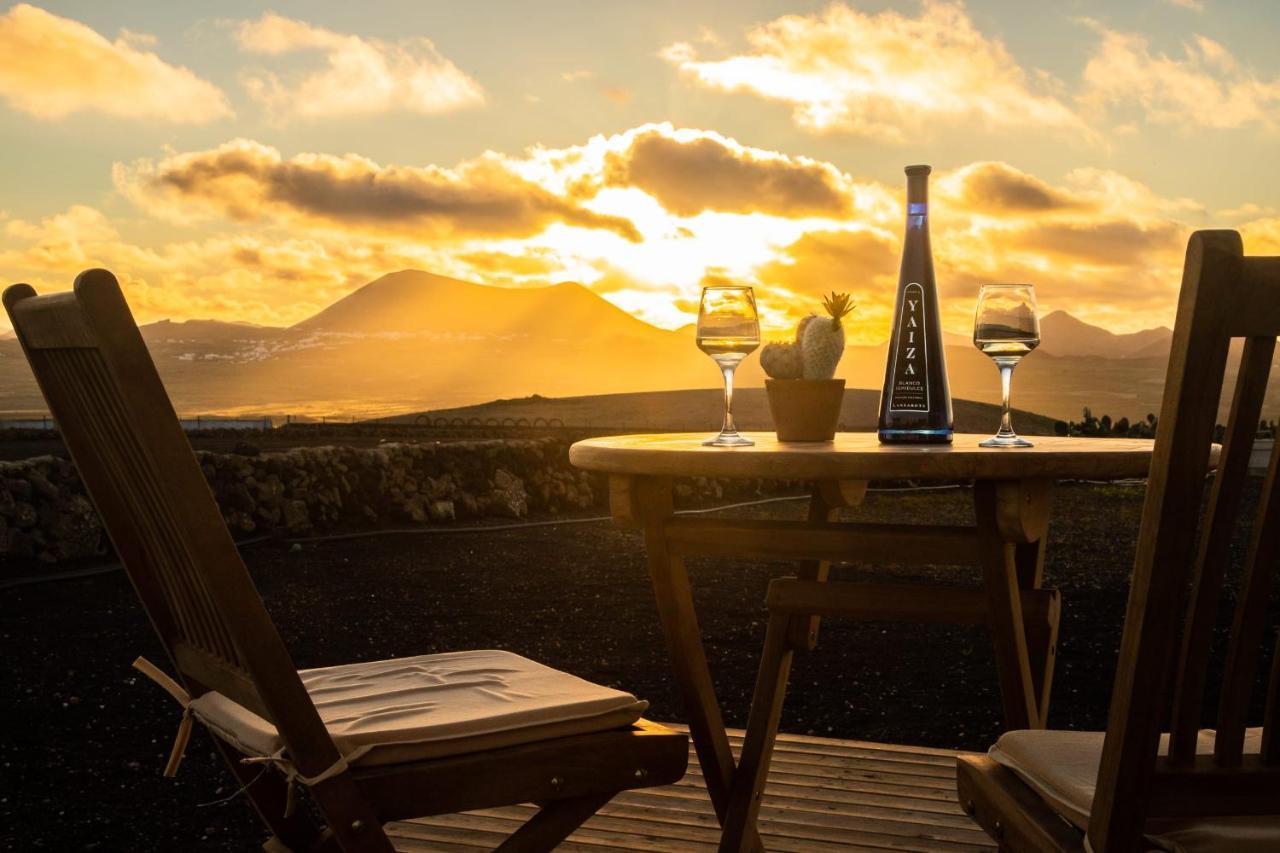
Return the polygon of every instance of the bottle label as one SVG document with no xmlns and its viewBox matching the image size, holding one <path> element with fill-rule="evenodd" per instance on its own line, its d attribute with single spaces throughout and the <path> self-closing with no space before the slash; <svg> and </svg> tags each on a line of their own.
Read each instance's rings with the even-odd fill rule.
<svg viewBox="0 0 1280 853">
<path fill-rule="evenodd" d="M 907 412 L 929 412 L 929 393 L 926 336 L 925 298 L 922 285 L 913 281 L 904 288 L 901 320 L 894 336 L 893 373 L 890 395 L 889 410 Z"/>
</svg>

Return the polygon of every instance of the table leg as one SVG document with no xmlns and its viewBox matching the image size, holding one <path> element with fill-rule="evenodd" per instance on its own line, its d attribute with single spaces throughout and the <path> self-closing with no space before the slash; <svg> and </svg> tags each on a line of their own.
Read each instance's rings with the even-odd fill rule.
<svg viewBox="0 0 1280 853">
<path fill-rule="evenodd" d="M 730 799 L 719 848 L 720 853 L 736 853 L 747 848 L 749 829 L 755 827 L 778 729 L 791 665 L 796 649 L 791 640 L 797 627 L 803 627 L 818 617 L 804 616 L 793 617 L 783 612 L 771 612 L 739 764 L 733 779 Z"/>
<path fill-rule="evenodd" d="M 813 484 L 811 493 L 808 516 L 810 522 L 836 521 L 840 508 L 855 506 L 861 503 L 865 496 L 867 485 L 866 481 L 821 481 Z M 790 647 L 798 651 L 812 651 L 816 646 L 820 621 L 818 615 L 793 619 L 788 630 Z M 803 561 L 796 575 L 801 580 L 826 581 L 829 575 L 830 561 Z"/>
<path fill-rule="evenodd" d="M 1026 633 L 1022 612 L 1018 569 L 1015 553 L 1016 543 L 1007 540 L 1001 529 L 999 500 L 1003 496 L 998 483 L 980 481 L 975 484 L 975 505 L 980 545 L 984 587 L 988 602 L 988 612 L 995 650 L 995 656 L 1001 689 L 1005 727 L 1010 730 L 1029 728 L 1040 723 L 1039 705 L 1031 672 Z"/>
<path fill-rule="evenodd" d="M 1014 543 L 1019 588 L 1024 591 L 1040 589 L 1043 583 L 1044 559 L 1053 490 L 1052 480 L 1032 480 L 996 483 L 996 505 L 998 526 L 1005 541 Z M 1056 591 L 1052 591 L 1052 599 L 1043 619 L 1025 619 L 1025 629 L 1033 687 L 1037 701 L 1039 727 L 1046 724 L 1055 662 L 1060 610 L 1060 600 Z"/>
<path fill-rule="evenodd" d="M 673 511 L 671 480 L 631 476 L 611 482 L 611 499 L 614 515 L 621 523 L 639 526 L 643 532 L 649 569 L 659 616 L 688 719 L 688 723 L 708 793 L 722 826 L 727 816 L 735 763 L 715 692 L 701 638 L 688 575 L 683 559 L 669 553 L 663 530 L 664 523 Z M 742 849 L 748 851 L 763 851 L 756 829 L 753 825 L 745 830 Z"/>
<path fill-rule="evenodd" d="M 1059 608 L 1055 599 L 1055 606 L 1051 607 L 1046 620 L 1025 619 L 1025 631 L 1031 675 L 1038 708 L 1038 727 L 1046 726 L 1056 657 L 1056 648 L 1059 626 Z M 1042 584 L 1045 548 L 1047 537 L 1042 535 L 1038 541 L 1016 544 L 1014 558 L 1017 571 L 1019 588 L 1024 591 L 1040 589 Z"/>
</svg>

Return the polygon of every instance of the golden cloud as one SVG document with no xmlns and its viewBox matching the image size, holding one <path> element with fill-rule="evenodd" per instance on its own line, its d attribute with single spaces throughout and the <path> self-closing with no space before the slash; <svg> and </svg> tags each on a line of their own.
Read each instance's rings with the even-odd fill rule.
<svg viewBox="0 0 1280 853">
<path fill-rule="evenodd" d="M 1085 67 L 1082 102 L 1096 109 L 1132 104 L 1142 107 L 1149 121 L 1183 127 L 1190 125 L 1213 128 L 1236 128 L 1252 125 L 1275 129 L 1280 111 L 1280 78 L 1264 79 L 1242 66 L 1224 46 L 1201 35 L 1184 44 L 1181 58 L 1153 52 L 1147 39 L 1141 35 L 1111 31 L 1097 22 L 1087 21 L 1102 37 L 1101 45 Z"/>
<path fill-rule="evenodd" d="M 1184 225 L 1169 221 L 1146 223 L 1128 220 L 1033 223 L 1001 235 L 1001 244 L 1011 251 L 1030 251 L 1041 257 L 1093 266 L 1132 267 L 1158 257 L 1168 258 L 1184 249 L 1190 229 Z"/>
<path fill-rule="evenodd" d="M 599 214 L 517 175 L 497 156 L 485 155 L 452 168 L 383 166 L 357 155 L 301 154 L 285 160 L 277 149 L 241 138 L 211 150 L 174 155 L 157 162 L 143 160 L 128 166 L 117 164 L 114 171 L 117 188 L 144 207 L 179 217 L 189 215 L 192 206 L 244 222 L 264 221 L 332 228 L 360 228 L 378 234 L 411 235 L 424 240 L 445 241 L 479 236 L 528 237 L 555 223 L 609 231 L 634 242 L 641 239 L 634 225 L 624 217 Z"/>
<path fill-rule="evenodd" d="M 12 278 L 28 281 L 41 290 L 68 289 L 77 273 L 86 268 L 100 266 L 111 269 L 123 280 L 131 305 L 141 320 L 207 318 L 284 325 L 301 320 L 384 272 L 409 267 L 442 267 L 447 259 L 431 251 L 375 239 L 272 237 L 254 233 L 216 235 L 198 240 L 165 242 L 154 247 L 125 240 L 105 214 L 94 208 L 78 205 L 39 221 L 5 220 L 0 264 Z"/>
<path fill-rule="evenodd" d="M 757 270 L 757 278 L 761 286 L 761 302 L 785 319 L 782 327 L 789 328 L 803 316 L 818 309 L 822 296 L 834 290 L 851 294 L 858 309 L 853 321 L 846 326 L 850 344 L 876 344 L 888 335 L 901 248 L 898 238 L 873 230 L 824 230 L 809 232 L 783 249 L 777 258 Z"/>
<path fill-rule="evenodd" d="M 325 54 L 326 67 L 285 80 L 273 72 L 260 71 L 247 73 L 241 78 L 249 95 L 279 118 L 287 116 L 316 117 L 363 115 L 397 110 L 432 115 L 480 105 L 485 101 L 482 86 L 437 51 L 433 43 L 425 38 L 408 38 L 395 43 L 340 33 L 268 12 L 258 20 L 242 22 L 236 31 L 240 47 L 247 52 L 273 56 L 308 50 Z"/>
<path fill-rule="evenodd" d="M 848 179 L 834 166 L 814 160 L 748 148 L 716 134 L 679 135 L 660 125 L 632 136 L 625 150 L 609 152 L 604 161 L 604 185 L 637 187 L 657 199 L 669 212 L 687 217 L 709 210 L 744 213 L 761 212 L 790 217 L 823 216 L 841 219 L 851 214 L 853 205 Z"/>
<path fill-rule="evenodd" d="M 149 316 L 211 316 L 267 322 L 294 321 L 380 274 L 408 267 L 512 287 L 577 280 L 648 321 L 672 328 L 690 323 L 700 284 L 712 275 L 756 286 L 766 328 L 776 334 L 819 305 L 817 296 L 831 290 L 851 291 L 860 308 L 849 339 L 866 344 L 883 341 L 895 293 L 902 226 L 901 188 L 849 176 L 827 163 L 747 147 L 708 131 L 649 125 L 564 148 L 534 148 L 517 157 L 489 153 L 454 167 L 387 167 L 354 155 L 282 155 L 274 149 L 247 141 L 117 168 L 117 186 L 147 212 L 169 216 L 211 213 L 229 233 L 143 246 L 128 241 L 101 212 L 81 205 L 37 222 L 0 219 L 0 265 L 67 284 L 78 270 L 100 263 L 128 275 L 145 295 Z M 1125 332 L 1171 321 L 1186 235 L 1210 214 L 1195 200 L 1166 196 L 1114 170 L 1077 169 L 1054 181 L 1001 162 L 978 162 L 937 175 L 932 238 L 944 319 L 951 331 L 968 331 L 978 285 L 995 281 L 1027 281 L 1037 286 L 1043 311 L 1063 310 Z M 1280 224 L 1260 207 L 1240 226 L 1250 252 L 1278 252 Z"/>
<path fill-rule="evenodd" d="M 890 142 L 905 142 L 940 123 L 974 122 L 991 129 L 1026 127 L 1067 130 L 1091 139 L 1092 135 L 1070 106 L 1057 95 L 1059 84 L 1042 72 L 1028 76 L 999 40 L 983 35 L 959 3 L 926 0 L 919 17 L 911 18 L 891 10 L 871 15 L 838 3 L 815 15 L 787 15 L 752 29 L 747 35 L 750 51 L 716 60 L 700 60 L 695 48 L 687 43 L 672 44 L 660 55 L 701 86 L 722 91 L 747 93 L 791 106 L 796 124 L 810 131 L 838 131 Z"/>
<path fill-rule="evenodd" d="M 1041 179 L 1001 162 L 981 162 L 968 165 L 941 178 L 939 189 L 951 203 L 958 204 L 963 210 L 994 216 L 1016 216 L 1034 214 L 1089 211 L 1096 208 L 1094 201 L 1077 192 L 1053 186 Z"/>
<path fill-rule="evenodd" d="M 1253 255 L 1280 255 L 1280 218 L 1270 217 L 1246 223 L 1240 227 L 1245 253 Z"/>
<path fill-rule="evenodd" d="M 114 43 L 78 21 L 56 15 L 27 4 L 17 4 L 0 18 L 0 94 L 11 107 L 42 119 L 59 119 L 76 112 L 94 112 L 115 117 L 197 124 L 234 115 L 222 90 L 183 67 L 171 65 L 143 47 L 150 46 L 155 39 L 124 31 Z"/>
</svg>

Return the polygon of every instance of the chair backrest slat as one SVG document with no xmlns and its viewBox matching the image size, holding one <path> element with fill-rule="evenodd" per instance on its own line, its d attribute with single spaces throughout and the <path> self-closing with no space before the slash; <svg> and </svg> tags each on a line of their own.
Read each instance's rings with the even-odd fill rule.
<svg viewBox="0 0 1280 853">
<path fill-rule="evenodd" d="M 1187 621 L 1183 633 L 1171 724 L 1170 758 L 1174 763 L 1185 764 L 1194 761 L 1201 722 L 1213 631 L 1217 619 L 1232 537 L 1237 527 L 1258 423 L 1261 416 L 1275 345 L 1275 338 L 1250 338 L 1245 342 L 1223 443 L 1195 564 Z"/>
<path fill-rule="evenodd" d="M 1227 332 L 1232 337 L 1275 337 L 1275 331 L 1280 325 L 1280 302 L 1276 293 L 1276 281 L 1280 279 L 1280 256 L 1270 257 L 1251 257 L 1242 259 L 1237 302 L 1248 306 L 1248 310 L 1232 313 L 1228 319 Z"/>
<path fill-rule="evenodd" d="M 1207 683 L 1210 651 L 1227 572 L 1231 542 L 1241 518 L 1250 457 L 1280 329 L 1280 258 L 1245 258 L 1239 234 L 1231 231 L 1201 231 L 1189 241 L 1171 353 L 1139 538 L 1114 689 L 1088 834 L 1091 847 L 1099 853 L 1137 849 L 1151 804 L 1174 792 L 1202 791 L 1204 796 L 1177 796 L 1188 815 L 1225 816 L 1258 806 L 1233 794 L 1259 781 L 1258 768 L 1276 760 L 1280 732 L 1275 732 L 1280 675 L 1273 663 L 1261 756 L 1241 756 L 1251 692 L 1265 644 L 1268 597 L 1280 559 L 1280 496 L 1277 492 L 1275 454 L 1264 484 L 1257 517 L 1243 519 L 1252 525 L 1251 543 L 1240 588 L 1220 700 L 1217 750 L 1212 760 L 1194 757 Z M 1231 339 L 1246 338 L 1218 469 L 1203 513 L 1205 482 Z M 1171 702 L 1173 713 L 1169 759 L 1157 759 L 1160 736 Z"/>
<path fill-rule="evenodd" d="M 1264 714 L 1263 734 L 1260 751 L 1262 763 L 1269 766 L 1280 766 L 1280 634 L 1278 634 L 1273 653 L 1267 696 Z"/>
<path fill-rule="evenodd" d="M 1215 746 L 1215 759 L 1220 766 L 1236 766 L 1240 765 L 1248 711 L 1265 635 L 1267 606 L 1280 562 L 1280 479 L 1277 475 L 1277 466 L 1280 461 L 1280 449 L 1274 449 L 1262 489 L 1258 518 L 1255 523 L 1233 624 L 1223 680 Z"/>
<path fill-rule="evenodd" d="M 90 270 L 77 278 L 73 292 L 39 296 L 27 285 L 13 285 L 4 294 L 4 304 L 67 447 L 126 570 L 185 686 L 195 695 L 214 689 L 276 724 L 301 772 L 314 774 L 331 765 L 338 755 L 248 574 L 113 275 L 104 270 Z"/>
</svg>

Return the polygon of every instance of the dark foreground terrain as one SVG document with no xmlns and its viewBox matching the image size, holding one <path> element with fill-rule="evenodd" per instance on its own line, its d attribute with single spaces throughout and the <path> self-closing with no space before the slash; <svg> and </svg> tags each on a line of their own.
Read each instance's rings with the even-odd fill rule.
<svg viewBox="0 0 1280 853">
<path fill-rule="evenodd" d="M 263 543 L 246 549 L 246 559 L 299 667 L 471 648 L 506 648 L 649 699 L 652 720 L 679 720 L 682 716 L 654 612 L 639 537 L 603 522 L 488 532 L 376 537 L 289 546 Z M 123 573 L 4 589 L 0 613 L 6 664 L 0 711 L 6 723 L 0 742 L 0 844 L 7 850 L 252 850 L 261 843 L 262 831 L 198 726 L 177 780 L 160 775 L 180 713 L 173 701 L 128 666 L 138 653 L 162 663 L 163 656 Z M 817 651 L 797 660 L 782 725 L 784 731 L 837 737 L 983 749 L 1000 733 L 997 687 L 988 638 L 981 630 L 828 621 Z M 1048 584 L 1063 589 L 1065 609 L 1050 723 L 1056 727 L 1103 727 L 1142 501 L 1141 487 L 1065 485 L 1058 491 L 1048 559 Z M 708 651 L 728 725 L 744 726 L 764 626 L 763 597 L 769 578 L 789 572 L 786 565 L 706 560 L 691 564 Z M 857 516 L 876 520 L 971 522 L 971 492 L 960 490 L 872 495 Z M 920 575 L 972 584 L 976 570 L 939 568 Z M 753 510 L 781 517 L 802 512 L 795 501 Z M 864 574 L 858 567 L 843 567 L 845 576 Z"/>
</svg>

